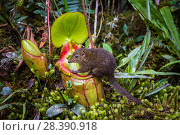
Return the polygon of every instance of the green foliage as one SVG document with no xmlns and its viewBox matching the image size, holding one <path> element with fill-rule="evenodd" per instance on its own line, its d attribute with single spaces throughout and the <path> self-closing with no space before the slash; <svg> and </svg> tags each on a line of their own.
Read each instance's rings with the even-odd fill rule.
<svg viewBox="0 0 180 135">
<path fill-rule="evenodd" d="M 113 54 L 113 52 L 112 48 L 109 44 L 105 43 L 102 43 L 104 49 L 106 50 L 112 54 Z"/>
<path fill-rule="evenodd" d="M 14 28 L 16 27 L 13 25 L 17 25 L 20 22 L 26 19 L 27 19 L 28 16 L 22 16 L 17 12 L 13 12 L 15 13 L 14 16 L 11 16 L 11 14 L 8 14 L 13 11 L 14 6 L 21 7 L 24 1 L 25 0 L 17 0 L 9 1 L 1 0 L 0 3 L 0 20 L 4 22 L 5 23 L 7 23 Z M 12 19 L 13 17 L 13 21 Z"/>
<path fill-rule="evenodd" d="M 174 52 L 180 59 L 180 39 L 179 34 L 175 25 L 173 21 L 173 18 L 171 13 L 169 7 L 164 7 L 160 9 L 160 12 L 156 9 L 152 3 L 150 3 L 150 6 L 151 20 L 148 19 L 147 14 L 146 1 L 140 0 L 135 1 L 131 0 L 129 0 L 129 1 L 138 12 L 139 10 L 140 15 L 145 22 L 146 26 L 156 35 L 157 35 L 160 40 L 161 40 L 166 44 L 168 44 L 168 46 L 171 52 Z"/>
</svg>

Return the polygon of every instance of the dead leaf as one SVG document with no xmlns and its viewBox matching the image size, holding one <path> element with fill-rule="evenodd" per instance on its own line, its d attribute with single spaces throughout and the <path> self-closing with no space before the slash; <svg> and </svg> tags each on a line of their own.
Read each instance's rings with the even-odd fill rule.
<svg viewBox="0 0 180 135">
<path fill-rule="evenodd" d="M 35 40 L 33 35 L 32 30 L 29 26 L 27 26 L 23 35 L 23 39 L 27 39 L 31 41 L 32 42 L 37 46 L 37 44 Z"/>
</svg>

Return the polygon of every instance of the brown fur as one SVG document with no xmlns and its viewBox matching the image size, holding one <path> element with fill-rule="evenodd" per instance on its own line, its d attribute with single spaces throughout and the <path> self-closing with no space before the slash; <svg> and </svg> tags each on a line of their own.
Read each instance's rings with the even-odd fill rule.
<svg viewBox="0 0 180 135">
<path fill-rule="evenodd" d="M 72 70 L 71 72 L 76 73 L 82 73 L 87 72 L 90 70 L 91 70 L 91 74 L 96 77 L 101 78 L 104 76 L 108 78 L 109 81 L 112 85 L 121 95 L 126 97 L 130 100 L 137 103 L 141 103 L 142 102 L 138 99 L 134 97 L 119 85 L 116 81 L 115 76 L 114 78 L 114 73 L 116 66 L 114 56 L 109 52 L 102 48 L 94 48 L 90 49 L 80 48 L 81 49 L 77 49 L 72 55 L 69 61 L 67 62 L 72 63 L 78 63 L 79 65 L 79 69 L 76 71 Z"/>
</svg>

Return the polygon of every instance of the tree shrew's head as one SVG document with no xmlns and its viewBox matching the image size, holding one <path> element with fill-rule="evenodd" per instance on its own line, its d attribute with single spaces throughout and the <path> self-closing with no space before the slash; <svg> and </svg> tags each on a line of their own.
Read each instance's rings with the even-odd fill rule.
<svg viewBox="0 0 180 135">
<path fill-rule="evenodd" d="M 69 63 L 78 63 L 82 61 L 83 61 L 83 60 L 85 56 L 85 48 L 80 48 L 76 50 L 72 55 L 68 62 Z"/>
</svg>

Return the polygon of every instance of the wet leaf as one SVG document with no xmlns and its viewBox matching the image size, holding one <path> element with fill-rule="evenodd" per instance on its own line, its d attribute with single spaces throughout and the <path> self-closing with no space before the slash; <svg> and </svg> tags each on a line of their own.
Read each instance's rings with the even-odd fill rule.
<svg viewBox="0 0 180 135">
<path fill-rule="evenodd" d="M 72 108 L 71 107 L 71 111 L 78 115 L 81 115 L 81 108 L 82 108 L 86 111 L 85 107 L 83 105 L 77 104 Z"/>
<path fill-rule="evenodd" d="M 46 115 L 48 117 L 52 117 L 63 112 L 65 108 L 66 108 L 68 107 L 64 104 L 56 104 L 52 106 L 47 110 Z"/>
</svg>

